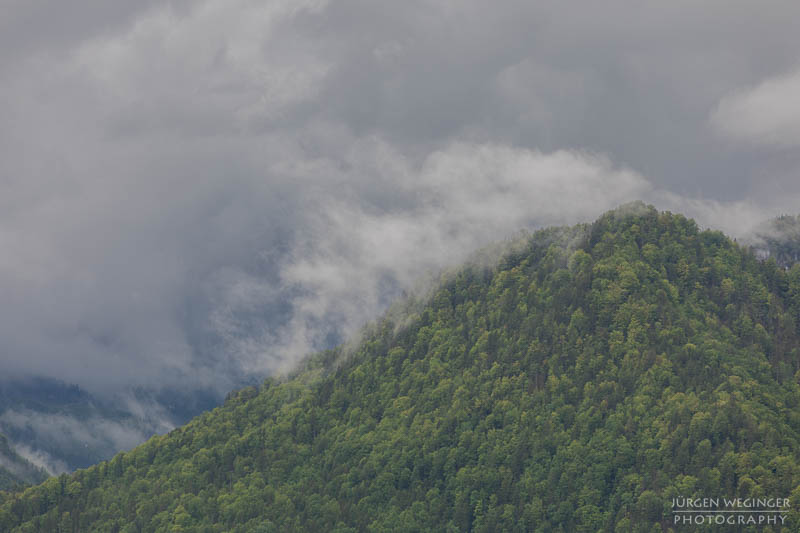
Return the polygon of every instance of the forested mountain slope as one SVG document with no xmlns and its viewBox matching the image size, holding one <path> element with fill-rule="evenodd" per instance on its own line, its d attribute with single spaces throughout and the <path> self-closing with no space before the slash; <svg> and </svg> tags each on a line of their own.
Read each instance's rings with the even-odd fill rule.
<svg viewBox="0 0 800 533">
<path fill-rule="evenodd" d="M 51 479 L 20 494 L 1 496 L 1 531 L 196 531 L 200 532 L 335 531 L 660 531 L 672 528 L 672 497 L 784 496 L 800 508 L 800 331 L 800 265 L 786 271 L 771 261 L 763 263 L 718 232 L 703 231 L 683 217 L 636 205 L 608 213 L 592 225 L 536 232 L 526 247 L 505 257 L 494 268 L 468 267 L 446 276 L 440 288 L 400 326 L 386 319 L 373 327 L 351 354 L 339 349 L 314 356 L 293 378 L 239 391 L 222 406 L 180 428 L 89 469 Z M 790 511 L 785 526 L 758 531 L 798 531 L 800 514 Z"/>
</svg>

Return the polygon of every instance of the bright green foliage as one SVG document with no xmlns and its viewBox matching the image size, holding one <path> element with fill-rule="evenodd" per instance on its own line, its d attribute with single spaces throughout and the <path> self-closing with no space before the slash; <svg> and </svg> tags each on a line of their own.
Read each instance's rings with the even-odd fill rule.
<svg viewBox="0 0 800 533">
<path fill-rule="evenodd" d="M 606 214 L 594 225 L 536 233 L 525 250 L 513 252 L 492 269 L 466 268 L 452 275 L 400 329 L 386 320 L 374 327 L 351 355 L 330 351 L 314 357 L 293 378 L 239 391 L 224 406 L 95 467 L 49 480 L 18 495 L 8 495 L 0 506 L 0 531 L 223 532 L 354 531 L 481 531 L 645 532 L 670 530 L 672 497 L 786 497 L 800 509 L 800 329 L 800 265 L 786 272 L 772 263 L 762 263 L 718 232 L 700 231 L 692 220 L 639 206 Z M 800 514 L 791 511 L 786 526 L 758 531 L 798 531 Z"/>
</svg>

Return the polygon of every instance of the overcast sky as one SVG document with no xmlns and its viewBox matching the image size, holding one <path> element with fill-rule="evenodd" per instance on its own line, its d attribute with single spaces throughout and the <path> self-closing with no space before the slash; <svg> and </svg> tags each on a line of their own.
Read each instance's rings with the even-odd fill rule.
<svg viewBox="0 0 800 533">
<path fill-rule="evenodd" d="M 800 5 L 796 2 L 532 2 L 289 0 L 127 1 L 87 0 L 59 1 L 3 0 L 0 12 L 0 365 L 5 376 L 41 375 L 60 378 L 100 394 L 130 386 L 215 387 L 222 392 L 248 377 L 286 368 L 307 352 L 343 338 L 385 308 L 390 299 L 431 271 L 460 262 L 472 249 L 525 228 L 589 220 L 624 201 L 640 199 L 697 217 L 700 222 L 739 235 L 761 218 L 798 210 L 800 191 Z"/>
</svg>

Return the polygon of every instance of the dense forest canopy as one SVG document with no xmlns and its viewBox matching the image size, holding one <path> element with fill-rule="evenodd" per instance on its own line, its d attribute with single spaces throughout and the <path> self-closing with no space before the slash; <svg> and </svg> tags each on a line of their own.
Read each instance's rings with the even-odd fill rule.
<svg viewBox="0 0 800 533">
<path fill-rule="evenodd" d="M 492 267 L 470 266 L 444 276 L 440 287 L 399 324 L 390 316 L 370 327 L 355 348 L 333 350 L 314 356 L 291 377 L 235 392 L 222 406 L 169 433 L 100 464 L 0 498 L 0 530 L 17 532 L 92 531 L 130 532 L 439 531 L 667 532 L 673 527 L 672 498 L 788 497 L 791 506 L 782 525 L 750 528 L 754 531 L 797 531 L 800 526 L 800 304 L 800 264 L 784 270 L 773 260 L 763 262 L 718 231 L 701 231 L 692 220 L 637 204 L 608 213 L 593 224 L 539 231 Z"/>
</svg>

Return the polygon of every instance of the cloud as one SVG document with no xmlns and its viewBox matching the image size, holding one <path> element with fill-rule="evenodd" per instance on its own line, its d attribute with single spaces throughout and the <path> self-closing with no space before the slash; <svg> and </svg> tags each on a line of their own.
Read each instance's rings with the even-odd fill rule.
<svg viewBox="0 0 800 533">
<path fill-rule="evenodd" d="M 359 199 L 324 197 L 311 210 L 315 215 L 280 266 L 279 277 L 282 289 L 293 289 L 290 320 L 261 343 L 240 334 L 235 337 L 254 350 L 252 361 L 267 367 L 253 367 L 253 371 L 268 372 L 290 369 L 300 355 L 330 344 L 330 338 L 343 339 L 355 335 L 364 324 L 382 313 L 393 299 L 446 268 L 460 265 L 478 248 L 510 236 L 519 230 L 593 220 L 603 212 L 638 198 L 693 217 L 702 225 L 742 236 L 765 217 L 764 208 L 751 201 L 725 202 L 711 199 L 689 198 L 660 189 L 637 172 L 613 164 L 606 156 L 576 151 L 541 152 L 502 145 L 455 142 L 427 155 L 418 164 L 378 139 L 358 141 L 343 165 L 354 175 L 365 174 L 386 185 L 396 198 L 414 198 L 385 209 L 367 205 Z"/>
<path fill-rule="evenodd" d="M 91 94 L 94 104 L 105 107 L 105 127 L 111 134 L 127 136 L 174 130 L 181 136 L 217 135 L 223 132 L 244 133 L 263 122 L 279 119 L 287 109 L 314 97 L 329 67 L 321 58 L 305 49 L 304 43 L 298 42 L 284 28 L 293 18 L 320 10 L 326 3 L 318 0 L 260 2 L 240 1 L 232 3 L 204 2 L 187 12 L 177 11 L 169 6 L 153 9 L 138 19 L 125 35 L 97 39 L 84 44 L 75 51 L 74 67 L 82 73 L 95 90 Z"/>
<path fill-rule="evenodd" d="M 800 146 L 800 103 L 796 97 L 800 92 L 800 71 L 782 76 L 768 79 L 752 88 L 738 90 L 724 97 L 711 116 L 711 123 L 719 133 L 734 140 L 760 145 L 787 148 Z"/>
<path fill-rule="evenodd" d="M 281 283 L 298 291 L 292 302 L 292 317 L 273 342 L 265 344 L 277 353 L 276 361 L 287 367 L 300 355 L 325 344 L 325 336 L 348 337 L 386 308 L 389 301 L 425 277 L 464 261 L 476 248 L 508 236 L 521 229 L 591 218 L 606 210 L 647 193 L 652 187 L 645 179 L 630 170 L 615 168 L 606 157 L 564 150 L 549 154 L 491 144 L 454 143 L 427 156 L 417 165 L 382 141 L 371 139 L 356 144 L 347 166 L 355 172 L 379 177 L 379 181 L 392 183 L 397 198 L 414 198 L 409 203 L 384 210 L 345 198 L 326 198 L 312 211 L 317 213 L 279 271 Z"/>
</svg>

